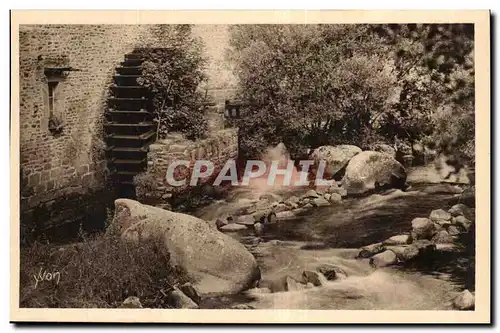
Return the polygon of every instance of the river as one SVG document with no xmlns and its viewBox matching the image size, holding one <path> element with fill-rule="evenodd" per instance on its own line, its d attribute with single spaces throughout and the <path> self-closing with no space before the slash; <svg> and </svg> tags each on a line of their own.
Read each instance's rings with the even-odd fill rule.
<svg viewBox="0 0 500 333">
<path fill-rule="evenodd" d="M 349 277 L 340 281 L 328 281 L 325 285 L 304 290 L 288 292 L 263 293 L 261 289 L 255 289 L 235 295 L 227 295 L 205 298 L 200 305 L 201 308 L 227 308 L 238 304 L 260 309 L 382 309 L 430 310 L 450 309 L 451 301 L 456 294 L 465 288 L 474 291 L 474 244 L 468 244 L 469 252 L 459 253 L 439 251 L 425 259 L 408 264 L 376 269 L 372 268 L 367 260 L 355 259 L 359 247 L 382 241 L 392 236 L 411 231 L 411 220 L 416 217 L 427 217 L 433 209 L 448 209 L 462 198 L 452 194 L 424 194 L 425 184 L 413 185 L 413 189 L 407 192 L 396 190 L 389 191 L 385 194 L 375 194 L 362 198 L 348 198 L 338 205 L 312 208 L 291 220 L 279 221 L 266 229 L 258 238 L 251 229 L 228 234 L 242 242 L 255 257 L 260 266 L 262 278 L 258 288 L 268 287 L 285 276 L 291 276 L 299 280 L 303 270 L 325 263 L 335 264 L 346 272 Z M 199 217 L 209 219 L 231 209 L 232 203 L 251 194 L 240 191 L 237 196 L 228 201 L 217 202 L 195 213 Z M 469 199 L 467 205 L 473 206 Z"/>
</svg>

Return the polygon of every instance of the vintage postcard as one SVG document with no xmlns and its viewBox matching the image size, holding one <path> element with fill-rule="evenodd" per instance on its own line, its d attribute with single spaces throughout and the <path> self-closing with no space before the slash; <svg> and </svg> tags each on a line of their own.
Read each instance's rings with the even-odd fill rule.
<svg viewBox="0 0 500 333">
<path fill-rule="evenodd" d="M 11 322 L 250 323 L 490 323 L 490 12 L 481 11 L 11 11 L 11 175 Z"/>
</svg>

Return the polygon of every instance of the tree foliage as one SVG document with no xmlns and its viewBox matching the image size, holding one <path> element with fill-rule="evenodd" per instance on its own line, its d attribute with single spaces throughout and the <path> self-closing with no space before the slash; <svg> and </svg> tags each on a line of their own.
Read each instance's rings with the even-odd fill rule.
<svg viewBox="0 0 500 333">
<path fill-rule="evenodd" d="M 153 29 L 154 36 L 165 47 L 151 48 L 145 48 L 140 50 L 144 59 L 142 75 L 138 82 L 149 89 L 153 109 L 155 113 L 155 120 L 158 125 L 158 134 L 161 139 L 169 132 L 176 131 L 185 133 L 188 138 L 195 138 L 202 137 L 206 130 L 206 121 L 204 113 L 204 94 L 197 89 L 206 78 L 204 68 L 206 61 L 202 54 L 202 44 L 200 40 L 192 36 L 190 25 L 160 25 Z"/>
<path fill-rule="evenodd" d="M 245 25 L 232 27 L 230 59 L 235 63 L 240 82 L 239 97 L 250 103 L 242 126 L 242 148 L 251 155 L 257 154 L 265 146 L 282 141 L 294 151 L 326 144 L 352 143 L 365 148 L 375 141 L 395 142 L 401 140 L 410 144 L 426 140 L 442 147 L 471 141 L 470 134 L 441 120 L 442 110 L 452 110 L 452 119 L 470 125 L 474 99 L 473 44 L 473 27 L 469 25 L 444 25 L 406 24 L 402 25 Z M 449 144 L 450 133 L 463 135 L 462 141 Z"/>
</svg>

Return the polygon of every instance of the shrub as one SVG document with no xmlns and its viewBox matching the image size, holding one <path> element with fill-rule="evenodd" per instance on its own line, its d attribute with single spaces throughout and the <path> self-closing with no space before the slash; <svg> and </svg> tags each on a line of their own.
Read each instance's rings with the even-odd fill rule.
<svg viewBox="0 0 500 333">
<path fill-rule="evenodd" d="M 158 127 L 157 138 L 164 138 L 168 132 L 177 131 L 185 133 L 188 138 L 193 139 L 201 137 L 205 134 L 207 126 L 205 115 L 205 95 L 199 90 L 200 84 L 206 80 L 204 69 L 206 61 L 202 55 L 202 44 L 200 40 L 192 36 L 190 25 L 160 25 L 153 30 L 156 37 L 165 47 L 139 49 L 145 60 L 142 65 L 143 69 L 139 83 L 149 90 L 156 122 Z"/>
<path fill-rule="evenodd" d="M 167 307 L 165 300 L 165 295 L 173 284 L 182 279 L 182 274 L 169 266 L 169 260 L 155 243 L 143 244 L 138 245 L 121 241 L 118 236 L 103 235 L 85 239 L 82 243 L 62 247 L 56 247 L 39 243 L 34 243 L 29 247 L 21 248 L 20 265 L 20 307 L 53 308 L 117 308 L 128 296 L 138 296 L 145 307 Z M 55 273 L 59 271 L 60 277 L 58 284 L 54 278 L 50 281 L 41 281 L 35 286 L 35 277 L 41 272 Z"/>
<path fill-rule="evenodd" d="M 382 141 L 392 145 L 401 141 L 410 145 L 430 136 L 436 144 L 458 148 L 462 142 L 471 142 L 471 131 L 457 131 L 462 125 L 441 123 L 449 127 L 440 131 L 435 130 L 439 120 L 435 111 L 447 107 L 464 111 L 468 120 L 474 112 L 473 26 L 469 24 L 427 24 L 361 25 L 238 25 L 232 27 L 229 57 L 234 63 L 239 80 L 239 98 L 249 102 L 244 119 L 239 122 L 241 148 L 252 157 L 257 157 L 267 146 L 283 141 L 293 154 L 305 147 L 314 148 L 320 145 L 348 143 L 364 147 Z M 444 138 L 442 131 L 464 137 L 455 142 Z M 452 122 L 462 122 L 461 116 L 453 116 Z"/>
</svg>

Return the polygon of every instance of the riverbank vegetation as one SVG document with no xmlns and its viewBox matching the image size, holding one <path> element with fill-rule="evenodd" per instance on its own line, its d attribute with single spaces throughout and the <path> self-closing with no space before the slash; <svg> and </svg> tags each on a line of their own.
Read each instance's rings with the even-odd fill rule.
<svg viewBox="0 0 500 333">
<path fill-rule="evenodd" d="M 257 156 L 268 146 L 283 142 L 295 154 L 300 154 L 307 148 L 314 148 L 321 145 L 354 144 L 368 150 L 372 144 L 381 142 L 412 147 L 417 144 L 448 153 L 458 154 L 470 163 L 474 163 L 474 97 L 473 24 L 405 24 L 400 25 L 236 25 L 231 28 L 231 50 L 228 56 L 234 63 L 239 80 L 239 98 L 249 102 L 246 115 L 241 121 L 241 150 L 251 157 Z"/>
</svg>

